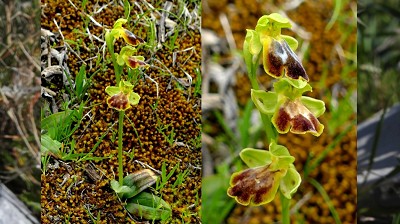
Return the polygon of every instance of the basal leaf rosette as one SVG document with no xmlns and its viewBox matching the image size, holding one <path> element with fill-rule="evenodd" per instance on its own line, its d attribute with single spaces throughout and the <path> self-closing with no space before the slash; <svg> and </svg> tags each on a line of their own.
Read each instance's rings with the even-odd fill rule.
<svg viewBox="0 0 400 224">
<path fill-rule="evenodd" d="M 116 86 L 107 86 L 105 90 L 106 92 L 110 97 L 107 98 L 107 103 L 109 107 L 115 109 L 119 111 L 124 111 L 128 109 L 133 105 L 137 105 L 139 103 L 140 97 L 137 93 L 133 92 L 133 87 L 134 87 L 131 83 L 127 81 L 121 80 L 118 87 Z"/>
<path fill-rule="evenodd" d="M 120 66 L 123 66 L 125 64 L 129 66 L 129 67 L 133 69 L 142 68 L 146 68 L 150 66 L 148 64 L 144 62 L 144 57 L 142 56 L 135 56 L 134 53 L 135 55 L 137 51 L 134 47 L 127 45 L 129 46 L 124 46 L 121 50 L 119 54 L 117 53 L 115 53 L 117 62 Z"/>
<path fill-rule="evenodd" d="M 272 115 L 272 123 L 279 133 L 284 134 L 290 131 L 296 134 L 301 134 L 310 133 L 315 136 L 319 136 L 322 134 L 324 127 L 317 118 L 325 112 L 325 105 L 323 101 L 304 96 L 301 95 L 307 91 L 312 91 L 311 85 L 307 84 L 302 88 L 296 88 L 289 79 L 284 78 L 273 84 L 274 86 L 275 92 L 266 92 L 262 90 L 251 90 L 251 98 L 260 112 L 268 115 Z"/>
<path fill-rule="evenodd" d="M 120 18 L 114 24 L 113 29 L 110 30 L 112 31 L 107 31 L 106 36 L 106 40 L 112 38 L 114 41 L 122 37 L 126 43 L 131 44 L 129 45 L 135 46 L 141 43 L 144 43 L 144 40 L 134 34 L 128 30 L 122 27 L 122 25 L 126 23 L 128 21 L 126 19 Z"/>
<path fill-rule="evenodd" d="M 285 76 L 295 80 L 309 81 L 308 76 L 298 57 L 294 52 L 298 46 L 297 40 L 289 36 L 281 34 L 281 28 L 292 28 L 289 20 L 276 13 L 271 13 L 273 14 L 262 16 L 258 21 L 255 30 L 248 29 L 247 32 L 244 45 L 244 55 L 246 63 L 254 61 L 263 50 L 263 64 L 265 72 L 269 75 L 275 78 L 281 78 Z"/>
<path fill-rule="evenodd" d="M 267 203 L 273 200 L 279 188 L 284 196 L 290 199 L 292 194 L 297 191 L 297 189 L 301 181 L 301 177 L 295 169 L 293 165 L 295 158 L 290 155 L 286 147 L 277 144 L 272 142 L 269 147 L 270 151 L 248 148 L 244 149 L 240 154 L 241 159 L 251 168 L 233 174 L 231 178 L 230 185 L 227 192 L 229 196 L 234 198 L 239 203 L 243 205 L 253 205 L 255 206 Z"/>
</svg>

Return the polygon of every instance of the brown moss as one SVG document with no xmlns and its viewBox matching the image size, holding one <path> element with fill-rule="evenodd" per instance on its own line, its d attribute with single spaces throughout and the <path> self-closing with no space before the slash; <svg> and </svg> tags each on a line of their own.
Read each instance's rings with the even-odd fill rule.
<svg viewBox="0 0 400 224">
<path fill-rule="evenodd" d="M 184 218 L 187 223 L 198 223 L 201 204 L 201 190 L 201 175 L 199 167 L 201 167 L 201 152 L 199 146 L 193 140 L 200 136 L 201 109 L 197 98 L 193 97 L 193 89 L 185 85 L 182 89 L 177 79 L 187 79 L 187 73 L 193 80 L 192 87 L 198 82 L 194 69 L 199 69 L 201 57 L 200 32 L 189 29 L 180 33 L 173 51 L 165 47 L 151 54 L 144 48 L 139 49 L 139 54 L 152 61 L 154 66 L 144 72 L 158 83 L 158 98 L 156 85 L 144 77 L 140 77 L 134 88 L 134 92 L 138 93 L 141 97 L 139 104 L 127 110 L 125 114 L 129 119 L 124 119 L 123 151 L 124 173 L 131 173 L 144 168 L 138 161 L 160 171 L 164 161 L 169 171 L 179 162 L 179 169 L 159 193 L 171 206 L 173 212 L 172 223 L 179 223 L 185 211 L 196 214 Z M 72 167 L 70 171 L 61 166 L 42 175 L 42 219 L 44 223 L 64 222 L 69 216 L 70 223 L 87 222 L 91 220 L 88 214 L 88 208 L 95 218 L 100 212 L 100 219 L 106 223 L 128 223 L 133 221 L 128 215 L 108 183 L 118 173 L 117 148 L 117 127 L 118 113 L 107 106 L 105 86 L 116 86 L 114 73 L 112 64 L 96 64 L 99 49 L 104 44 L 96 40 L 91 40 L 82 32 L 74 32 L 74 29 L 81 30 L 84 25 L 85 14 L 65 2 L 42 1 L 45 17 L 42 17 L 42 27 L 58 32 L 53 19 L 58 22 L 65 38 L 76 42 L 81 41 L 82 46 L 71 46 L 79 56 L 69 52 L 68 66 L 73 77 L 77 74 L 84 60 L 87 64 L 87 76 L 94 74 L 89 90 L 88 109 L 83 113 L 89 115 L 83 118 L 80 128 L 73 135 L 76 153 L 89 153 L 104 134 L 105 136 L 92 155 L 104 158 L 100 161 L 90 161 L 101 175 L 101 180 L 93 182 L 83 170 L 86 162 L 73 163 L 69 161 L 62 162 Z M 123 17 L 124 11 L 122 7 L 116 4 L 112 4 L 93 16 L 94 6 L 89 0 L 86 7 L 87 14 L 92 14 L 94 19 L 109 29 L 117 19 Z M 139 37 L 146 39 L 147 28 L 139 23 L 129 30 Z M 171 188 L 179 173 L 189 169 L 189 173 L 182 185 Z M 105 30 L 88 22 L 88 28 L 92 34 L 102 38 Z M 175 132 L 175 144 L 170 145 L 163 134 L 158 131 L 159 126 L 169 127 L 164 131 L 165 136 Z M 60 180 L 67 174 L 76 178 L 72 178 L 60 188 Z M 114 51 L 118 52 L 124 40 L 117 40 Z M 105 5 L 108 1 L 100 1 L 98 5 Z M 77 1 L 72 1 L 79 8 L 81 3 Z M 138 11 L 136 3 L 131 12 Z M 132 21 L 137 20 L 132 12 Z M 145 5 L 139 3 L 144 11 Z M 163 8 L 162 4 L 154 7 Z M 126 26 L 134 26 L 133 22 Z M 172 52 L 176 52 L 175 60 Z M 165 67 L 172 73 L 166 72 Z M 156 108 L 151 107 L 157 104 Z"/>
</svg>

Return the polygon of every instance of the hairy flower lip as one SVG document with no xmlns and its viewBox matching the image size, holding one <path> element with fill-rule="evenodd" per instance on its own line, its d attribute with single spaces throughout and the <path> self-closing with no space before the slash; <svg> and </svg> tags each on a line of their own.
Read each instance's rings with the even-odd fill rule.
<svg viewBox="0 0 400 224">
<path fill-rule="evenodd" d="M 122 93 L 117 94 L 107 98 L 107 102 L 108 106 L 114 109 L 119 110 L 126 110 L 130 108 L 131 107 L 129 103 L 128 96 L 121 92 Z"/>
<path fill-rule="evenodd" d="M 267 74 L 275 78 L 280 78 L 284 76 L 284 75 L 292 79 L 296 80 L 301 79 L 308 81 L 310 80 L 305 70 L 300 61 L 296 55 L 291 49 L 287 43 L 284 39 L 278 40 L 270 37 L 263 41 L 263 51 L 264 69 Z"/>
<path fill-rule="evenodd" d="M 277 129 L 278 133 L 284 133 L 291 132 L 297 134 L 301 134 L 310 133 L 315 136 L 321 136 L 324 127 L 312 113 L 301 103 L 299 99 L 294 100 L 294 101 L 287 99 L 278 109 L 275 113 L 272 118 L 272 122 Z"/>
<path fill-rule="evenodd" d="M 233 174 L 231 181 L 231 187 L 229 187 L 227 192 L 229 196 L 234 197 L 240 204 L 245 205 L 259 205 L 267 203 L 273 200 L 278 189 L 279 185 L 279 181 L 286 171 L 282 170 L 270 171 L 269 166 L 270 165 L 247 169 L 241 172 Z"/>
<path fill-rule="evenodd" d="M 143 39 L 133 34 L 133 33 L 126 29 L 123 29 L 123 31 L 120 31 L 121 36 L 122 36 L 126 43 L 131 44 L 129 45 L 135 46 L 137 45 L 146 42 Z"/>
<path fill-rule="evenodd" d="M 141 67 L 147 68 L 149 65 L 143 61 L 138 59 L 137 57 L 132 56 L 128 56 L 126 62 L 126 63 L 130 68 L 135 69 Z"/>
</svg>

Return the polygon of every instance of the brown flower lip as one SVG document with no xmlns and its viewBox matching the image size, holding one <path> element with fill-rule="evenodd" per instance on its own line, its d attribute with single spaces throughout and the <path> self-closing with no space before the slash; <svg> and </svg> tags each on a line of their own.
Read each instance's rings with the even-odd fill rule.
<svg viewBox="0 0 400 224">
<path fill-rule="evenodd" d="M 264 68 L 268 74 L 274 77 L 279 78 L 283 76 L 285 71 L 287 77 L 298 80 L 301 76 L 304 80 L 309 81 L 309 78 L 306 72 L 301 63 L 295 54 L 290 48 L 288 44 L 287 44 L 285 40 L 278 41 L 272 38 L 270 45 L 264 51 L 265 59 L 265 64 Z"/>
<path fill-rule="evenodd" d="M 228 189 L 228 193 L 231 197 L 235 197 L 240 204 L 247 205 L 251 203 L 255 205 L 259 205 L 268 202 L 271 195 L 274 196 L 277 189 L 279 179 L 283 172 L 282 170 L 273 171 L 269 170 L 269 166 L 262 166 L 264 167 L 251 168 L 241 172 L 236 175 L 232 177 L 231 183 L 233 186 Z"/>
<path fill-rule="evenodd" d="M 127 96 L 121 92 L 122 93 L 116 94 L 108 98 L 107 99 L 107 103 L 109 106 L 110 107 L 119 110 L 125 110 L 130 108 L 130 106 L 129 101 Z"/>
<path fill-rule="evenodd" d="M 129 44 L 135 46 L 137 45 L 146 42 L 143 39 L 135 35 L 131 32 L 128 30 L 124 29 L 124 34 L 122 35 L 125 41 Z"/>
<path fill-rule="evenodd" d="M 273 117 L 274 121 L 273 122 L 276 126 L 277 130 L 281 133 L 285 133 L 289 131 L 289 128 L 292 133 L 299 134 L 303 134 L 309 132 L 315 136 L 319 136 L 322 132 L 323 126 L 311 112 L 303 105 L 297 101 L 287 101 L 279 110 L 276 116 Z"/>
<path fill-rule="evenodd" d="M 128 66 L 134 69 L 140 67 L 145 67 L 149 65 L 143 61 L 135 59 L 134 57 L 128 57 L 128 59 L 126 63 L 128 64 Z"/>
</svg>

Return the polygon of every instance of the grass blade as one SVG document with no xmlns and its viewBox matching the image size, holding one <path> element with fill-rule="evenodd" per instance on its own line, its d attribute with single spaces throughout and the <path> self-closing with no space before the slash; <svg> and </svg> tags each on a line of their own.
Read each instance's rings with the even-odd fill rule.
<svg viewBox="0 0 400 224">
<path fill-rule="evenodd" d="M 308 182 L 314 186 L 319 192 L 325 201 L 328 206 L 329 209 L 334 219 L 336 224 L 341 224 L 341 222 L 338 213 L 335 208 L 329 196 L 326 192 L 323 187 L 319 182 L 314 179 L 308 179 Z"/>
</svg>

